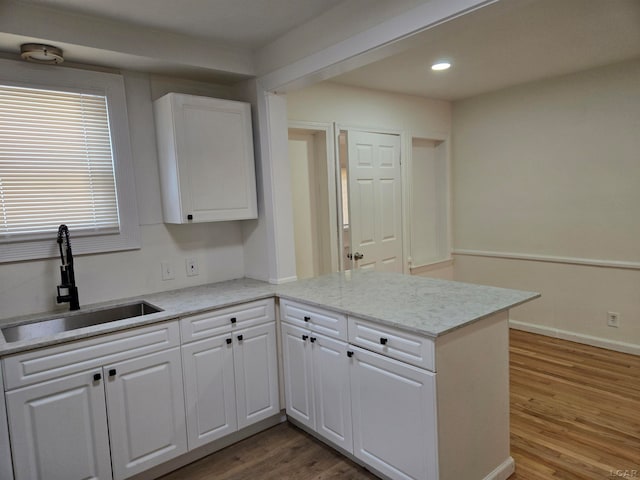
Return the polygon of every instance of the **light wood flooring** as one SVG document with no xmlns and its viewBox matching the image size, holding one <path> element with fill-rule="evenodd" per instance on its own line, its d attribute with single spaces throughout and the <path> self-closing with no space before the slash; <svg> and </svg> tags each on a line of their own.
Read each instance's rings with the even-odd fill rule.
<svg viewBox="0 0 640 480">
<path fill-rule="evenodd" d="M 569 480 L 640 479 L 640 357 L 610 351 L 519 331 L 511 331 L 510 349 L 511 393 L 511 451 L 516 463 L 516 472 L 509 480 L 543 480 L 564 479 Z M 281 424 L 163 477 L 162 480 L 360 480 L 377 478 L 290 424 Z"/>
</svg>

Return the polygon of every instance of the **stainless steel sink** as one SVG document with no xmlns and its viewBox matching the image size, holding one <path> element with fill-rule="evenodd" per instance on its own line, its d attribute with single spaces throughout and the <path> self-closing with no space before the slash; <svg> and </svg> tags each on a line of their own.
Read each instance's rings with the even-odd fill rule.
<svg viewBox="0 0 640 480">
<path fill-rule="evenodd" d="M 71 313 L 58 317 L 21 325 L 2 328 L 1 330 L 7 343 L 50 336 L 63 332 L 124 319 L 160 312 L 163 310 L 144 301 L 116 306 L 84 313 Z"/>
</svg>

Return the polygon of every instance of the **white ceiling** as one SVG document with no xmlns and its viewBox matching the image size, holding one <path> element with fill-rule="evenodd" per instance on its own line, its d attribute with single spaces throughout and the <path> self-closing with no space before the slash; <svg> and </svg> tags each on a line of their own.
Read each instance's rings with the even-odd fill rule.
<svg viewBox="0 0 640 480">
<path fill-rule="evenodd" d="M 331 8 L 344 0 L 18 0 L 22 3 L 50 7 L 109 19 L 117 21 L 226 43 L 243 48 L 255 49 L 272 41 L 288 31 Z"/>
<path fill-rule="evenodd" d="M 450 100 L 459 99 L 521 83 L 583 70 L 640 56 L 640 0 L 503 0 L 417 35 L 411 41 L 413 46 L 404 52 L 331 79 L 342 84 Z M 446 72 L 431 72 L 430 63 L 442 58 L 452 59 L 453 67 Z"/>
<path fill-rule="evenodd" d="M 390 45 L 395 55 L 335 77 L 331 81 L 348 85 L 450 100 L 459 99 L 517 84 L 578 71 L 640 56 L 640 0 L 502 0 Z M 72 31 L 67 44 L 62 40 L 55 23 L 47 30 L 36 22 L 43 34 L 53 35 L 52 42 L 64 49 L 69 61 L 176 75 L 229 84 L 255 74 L 252 62 L 267 43 L 280 49 L 291 46 L 274 40 L 288 38 L 291 31 L 309 31 L 317 36 L 336 38 L 331 33 L 337 18 L 325 16 L 330 9 L 338 15 L 344 5 L 358 6 L 363 16 L 341 20 L 358 31 L 358 20 L 373 18 L 373 6 L 389 9 L 393 5 L 406 9 L 425 0 L 0 0 L 0 15 L 13 5 L 66 12 L 75 19 L 65 25 Z M 7 32 L 0 33 L 0 51 L 16 52 L 20 43 L 39 39 Z M 429 65 L 440 58 L 450 58 L 454 66 L 447 72 L 431 72 Z M 27 33 L 29 15 L 12 22 Z M 91 20 L 102 18 L 113 23 L 101 24 Z M 313 24 L 322 14 L 327 22 Z M 351 68 L 347 65 L 336 72 Z"/>
</svg>

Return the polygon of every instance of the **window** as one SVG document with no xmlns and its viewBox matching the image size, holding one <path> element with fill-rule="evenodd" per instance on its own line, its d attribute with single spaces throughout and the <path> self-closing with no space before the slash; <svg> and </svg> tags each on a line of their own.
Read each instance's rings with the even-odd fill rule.
<svg viewBox="0 0 640 480">
<path fill-rule="evenodd" d="M 123 80 L 119 75 L 57 67 L 34 65 L 2 60 L 0 64 L 0 262 L 56 256 L 55 236 L 60 223 L 66 223 L 72 231 L 74 250 L 80 253 L 92 253 L 135 248 L 139 247 L 137 214 L 131 164 Z"/>
<path fill-rule="evenodd" d="M 53 232 L 62 221 L 72 230 L 98 232 L 119 230 L 119 225 L 106 97 L 94 95 L 0 85 L 0 237 L 8 239 Z"/>
</svg>

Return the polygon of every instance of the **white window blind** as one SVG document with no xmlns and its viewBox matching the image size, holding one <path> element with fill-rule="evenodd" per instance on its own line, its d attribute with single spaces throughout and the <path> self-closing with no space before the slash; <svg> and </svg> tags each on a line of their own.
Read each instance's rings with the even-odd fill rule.
<svg viewBox="0 0 640 480">
<path fill-rule="evenodd" d="M 106 97 L 88 94 L 0 85 L 0 239 L 8 240 L 55 232 L 59 224 L 64 223 L 75 232 L 109 233 L 118 231 L 119 221 L 111 140 Z"/>
</svg>

